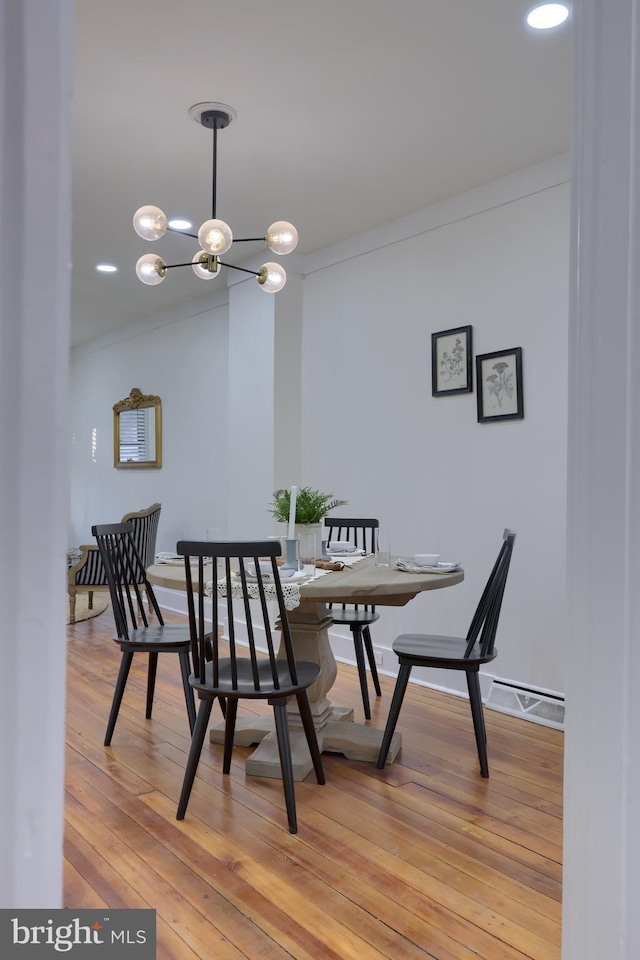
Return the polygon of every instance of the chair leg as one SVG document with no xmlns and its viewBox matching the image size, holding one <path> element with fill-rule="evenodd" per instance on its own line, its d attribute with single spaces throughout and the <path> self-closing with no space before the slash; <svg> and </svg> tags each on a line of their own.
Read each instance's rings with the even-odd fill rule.
<svg viewBox="0 0 640 960">
<path fill-rule="evenodd" d="M 296 695 L 298 708 L 312 759 L 318 784 L 325 784 L 325 779 L 323 765 L 315 728 L 308 698 L 308 694 L 306 690 L 301 690 Z"/>
<path fill-rule="evenodd" d="M 69 623 L 74 625 L 75 621 L 76 597 L 75 591 L 73 594 L 69 593 Z"/>
<path fill-rule="evenodd" d="M 201 699 L 195 725 L 182 788 L 177 810 L 176 819 L 183 820 L 185 814 L 197 769 L 204 740 L 208 727 L 213 701 L 209 699 Z"/>
<path fill-rule="evenodd" d="M 109 746 L 111 741 L 128 676 L 133 657 L 133 653 L 129 651 L 123 651 L 118 675 L 114 692 L 111 709 L 104 741 L 104 746 Z"/>
<path fill-rule="evenodd" d="M 488 760 L 486 745 L 486 733 L 479 679 L 479 675 L 477 671 L 467 671 L 466 675 L 477 747 L 482 777 L 489 778 Z"/>
<path fill-rule="evenodd" d="M 149 653 L 147 687 L 146 710 L 145 715 L 147 719 L 150 719 L 152 715 L 152 710 L 156 676 L 157 671 L 158 653 Z"/>
<path fill-rule="evenodd" d="M 384 769 L 389 749 L 398 718 L 403 699 L 406 691 L 412 667 L 408 664 L 400 664 L 397 680 L 383 737 L 377 764 L 377 769 Z"/>
<path fill-rule="evenodd" d="M 88 607 L 89 609 L 93 609 L 93 596 L 94 592 L 92 591 L 88 591 Z"/>
<path fill-rule="evenodd" d="M 179 653 L 180 664 L 188 716 L 191 735 L 193 734 L 196 718 L 195 701 L 193 689 L 189 681 L 191 666 L 188 652 L 184 651 Z"/>
<path fill-rule="evenodd" d="M 368 692 L 363 640 L 362 631 L 360 627 L 351 627 L 354 643 L 356 660 L 360 684 L 364 713 L 366 719 L 371 719 L 370 705 Z"/>
<path fill-rule="evenodd" d="M 236 698 L 229 698 L 226 706 L 223 760 L 223 773 L 229 775 L 233 748 L 238 701 Z"/>
<path fill-rule="evenodd" d="M 363 639 L 376 694 L 379 698 L 381 695 L 381 689 L 377 669 L 371 636 L 369 627 L 365 626 L 363 630 Z"/>
<path fill-rule="evenodd" d="M 287 699 L 268 700 L 273 707 L 276 732 L 279 751 L 286 807 L 288 816 L 289 831 L 293 834 L 297 833 L 297 822 L 295 801 L 293 771 L 287 712 Z"/>
</svg>

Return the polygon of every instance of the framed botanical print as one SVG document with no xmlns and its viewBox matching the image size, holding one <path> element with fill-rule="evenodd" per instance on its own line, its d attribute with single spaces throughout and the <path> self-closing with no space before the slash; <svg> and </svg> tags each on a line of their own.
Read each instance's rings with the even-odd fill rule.
<svg viewBox="0 0 640 960">
<path fill-rule="evenodd" d="M 519 347 L 476 356 L 476 376 L 477 416 L 478 422 L 489 422 L 518 419 L 523 419 L 524 415 L 523 403 L 522 348 Z"/>
<path fill-rule="evenodd" d="M 472 392 L 472 326 L 463 326 L 432 334 L 432 396 L 442 396 Z"/>
</svg>

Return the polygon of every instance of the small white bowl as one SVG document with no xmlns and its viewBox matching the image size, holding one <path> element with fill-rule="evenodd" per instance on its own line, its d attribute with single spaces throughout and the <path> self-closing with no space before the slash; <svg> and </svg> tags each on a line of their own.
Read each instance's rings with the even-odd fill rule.
<svg viewBox="0 0 640 960">
<path fill-rule="evenodd" d="M 415 554 L 414 557 L 415 562 L 420 566 L 429 567 L 434 567 L 438 565 L 440 558 L 440 554 Z"/>
</svg>

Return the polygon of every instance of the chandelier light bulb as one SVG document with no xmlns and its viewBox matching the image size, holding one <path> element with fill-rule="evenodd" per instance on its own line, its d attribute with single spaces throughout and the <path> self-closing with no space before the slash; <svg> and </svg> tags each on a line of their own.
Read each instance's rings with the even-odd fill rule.
<svg viewBox="0 0 640 960">
<path fill-rule="evenodd" d="M 203 223 L 200 228 L 198 234 L 198 240 L 202 249 L 207 252 L 217 256 L 221 255 L 227 252 L 231 246 L 233 241 L 233 235 L 230 227 L 224 221 L 217 219 L 211 219 Z"/>
<path fill-rule="evenodd" d="M 277 221 L 268 228 L 266 235 L 266 241 L 269 249 L 278 255 L 286 255 L 293 251 L 297 245 L 298 241 L 298 233 L 295 227 L 290 223 L 286 221 Z"/>
<path fill-rule="evenodd" d="M 192 259 L 193 264 L 192 268 L 195 275 L 201 279 L 208 280 L 217 276 L 220 272 L 221 266 L 217 257 L 210 254 L 205 251 L 199 250 Z"/>
<path fill-rule="evenodd" d="M 155 285 L 160 283 L 164 280 L 167 270 L 166 262 L 155 254 L 152 253 L 143 255 L 137 262 L 136 267 L 136 273 L 139 279 L 147 285 Z"/>
<path fill-rule="evenodd" d="M 151 241 L 159 239 L 166 233 L 167 227 L 167 217 L 161 209 L 152 205 L 146 205 L 138 209 L 134 215 L 133 220 L 133 225 L 136 232 L 141 238 Z"/>
<path fill-rule="evenodd" d="M 260 269 L 257 278 L 257 280 L 264 292 L 275 293 L 281 290 L 284 286 L 286 282 L 286 272 L 280 264 L 271 262 L 264 264 Z"/>
</svg>

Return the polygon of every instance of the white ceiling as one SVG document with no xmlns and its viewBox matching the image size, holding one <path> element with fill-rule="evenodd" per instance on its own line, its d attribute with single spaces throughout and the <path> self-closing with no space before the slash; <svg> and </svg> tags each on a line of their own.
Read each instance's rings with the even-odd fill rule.
<svg viewBox="0 0 640 960">
<path fill-rule="evenodd" d="M 225 0 L 78 0 L 74 108 L 72 343 L 79 344 L 136 320 L 179 308 L 188 298 L 209 297 L 226 278 L 200 282 L 188 268 L 175 270 L 157 287 L 146 287 L 135 277 L 135 263 L 141 254 L 155 251 L 170 263 L 191 260 L 197 241 L 169 235 L 151 245 L 138 237 L 132 227 L 132 215 L 141 204 L 156 203 L 170 216 L 185 215 L 197 226 L 211 215 L 211 134 L 188 117 L 188 108 L 199 101 L 222 101 L 237 110 L 237 119 L 218 135 L 218 215 L 230 223 L 236 236 L 261 236 L 272 221 L 285 218 L 298 226 L 300 253 L 312 252 L 522 168 L 569 151 L 571 22 L 550 32 L 532 32 L 523 22 L 531 0 Z M 237 264 L 264 245 L 243 243 L 225 256 Z M 94 269 L 101 260 L 118 264 L 118 274 L 102 275 Z"/>
</svg>

